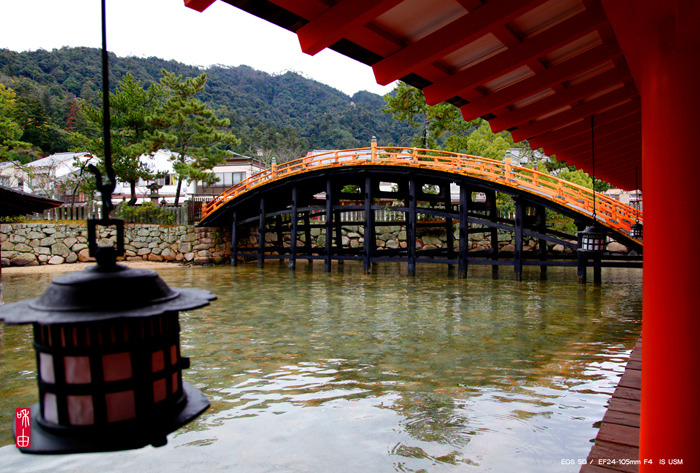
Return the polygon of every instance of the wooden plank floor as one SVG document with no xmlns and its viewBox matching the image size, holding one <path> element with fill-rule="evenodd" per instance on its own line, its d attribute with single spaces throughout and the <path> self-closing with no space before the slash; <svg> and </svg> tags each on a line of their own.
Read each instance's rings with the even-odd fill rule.
<svg viewBox="0 0 700 473">
<path fill-rule="evenodd" d="M 639 465 L 640 412 L 641 398 L 641 376 L 642 342 L 641 336 L 630 356 L 625 372 L 621 378 L 610 402 L 586 465 L 581 466 L 580 473 L 639 472 Z"/>
</svg>

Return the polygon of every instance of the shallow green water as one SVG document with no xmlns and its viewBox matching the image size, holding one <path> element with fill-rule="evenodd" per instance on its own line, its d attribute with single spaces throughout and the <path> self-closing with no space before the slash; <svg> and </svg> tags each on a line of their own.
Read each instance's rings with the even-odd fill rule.
<svg viewBox="0 0 700 473">
<path fill-rule="evenodd" d="M 578 471 L 578 466 L 564 466 L 561 460 L 587 457 L 608 400 L 641 329 L 641 270 L 603 269 L 603 286 L 577 285 L 573 269 L 549 268 L 549 280 L 541 283 L 538 268 L 526 268 L 524 282 L 513 282 L 510 268 L 501 268 L 501 278 L 491 279 L 491 268 L 470 268 L 470 277 L 462 281 L 441 265 L 419 266 L 416 278 L 405 278 L 406 266 L 393 263 L 379 264 L 372 275 L 363 275 L 361 264 L 347 263 L 326 274 L 318 264 L 311 270 L 302 262 L 295 273 L 274 262 L 261 271 L 254 266 L 164 269 L 158 272 L 170 286 L 209 288 L 219 298 L 209 307 L 181 315 L 183 355 L 191 357 L 192 365 L 184 378 L 207 394 L 213 405 L 200 419 L 170 436 L 168 446 L 121 453 L 45 457 L 20 455 L 14 447 L 9 426 L 15 408 L 36 402 L 35 371 L 30 327 L 0 326 L 0 446 L 0 470 L 135 471 L 199 471 L 217 469 L 250 472 L 385 472 L 498 471 L 543 472 Z M 50 281 L 49 276 L 3 274 L 6 301 L 38 296 Z"/>
</svg>

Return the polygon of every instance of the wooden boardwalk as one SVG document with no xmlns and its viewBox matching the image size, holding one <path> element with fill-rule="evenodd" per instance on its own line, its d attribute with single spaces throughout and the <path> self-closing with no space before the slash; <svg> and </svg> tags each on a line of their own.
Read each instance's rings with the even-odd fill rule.
<svg viewBox="0 0 700 473">
<path fill-rule="evenodd" d="M 641 377 L 642 341 L 641 336 L 631 354 L 624 373 L 609 403 L 608 409 L 604 417 L 593 447 L 587 459 L 587 464 L 582 466 L 579 473 L 639 472 L 640 409 L 641 403 Z"/>
</svg>

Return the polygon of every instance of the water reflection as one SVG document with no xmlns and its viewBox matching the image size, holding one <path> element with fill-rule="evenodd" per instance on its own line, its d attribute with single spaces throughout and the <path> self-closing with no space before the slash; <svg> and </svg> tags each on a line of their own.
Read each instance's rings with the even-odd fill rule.
<svg viewBox="0 0 700 473">
<path fill-rule="evenodd" d="M 525 281 L 515 284 L 506 270 L 492 280 L 490 268 L 470 268 L 470 278 L 461 281 L 440 266 L 420 266 L 416 278 L 406 279 L 403 264 L 379 264 L 372 275 L 363 276 L 361 265 L 346 263 L 341 271 L 308 270 L 303 261 L 295 273 L 282 266 L 166 269 L 159 272 L 169 285 L 207 288 L 220 297 L 212 306 L 181 315 L 183 353 L 193 360 L 185 378 L 205 392 L 213 406 L 203 417 L 172 435 L 166 448 L 86 456 L 29 457 L 18 454 L 12 445 L 0 449 L 0 468 L 78 469 L 97 472 L 119 458 L 120 467 L 150 465 L 153 470 L 213 467 L 254 471 L 462 471 L 514 471 L 578 471 L 560 463 L 563 458 L 586 458 L 605 406 L 641 327 L 641 271 L 632 270 L 603 270 L 603 286 L 577 285 L 573 272 L 550 267 L 547 282 L 539 281 L 539 269 L 526 267 Z M 34 366 L 30 327 L 0 327 L 0 442 L 10 445 L 9 422 L 14 408 L 35 402 Z M 50 280 L 27 276 L 5 275 L 6 301 L 38 295 Z"/>
</svg>

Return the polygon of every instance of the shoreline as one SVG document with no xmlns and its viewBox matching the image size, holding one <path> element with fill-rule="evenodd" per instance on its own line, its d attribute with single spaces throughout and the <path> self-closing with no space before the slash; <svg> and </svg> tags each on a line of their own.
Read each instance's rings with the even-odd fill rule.
<svg viewBox="0 0 700 473">
<path fill-rule="evenodd" d="M 17 266 L 8 266 L 2 267 L 2 275 L 33 273 L 60 273 L 78 271 L 85 269 L 96 264 L 95 262 L 75 262 L 77 263 L 53 265 Z M 191 266 L 186 264 L 161 262 L 143 261 L 119 261 L 118 264 L 133 268 L 150 269 L 156 270 L 161 269 L 179 269 Z"/>
</svg>

